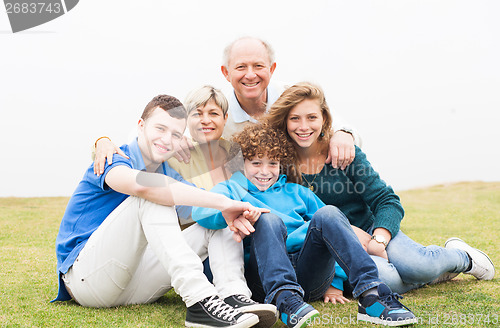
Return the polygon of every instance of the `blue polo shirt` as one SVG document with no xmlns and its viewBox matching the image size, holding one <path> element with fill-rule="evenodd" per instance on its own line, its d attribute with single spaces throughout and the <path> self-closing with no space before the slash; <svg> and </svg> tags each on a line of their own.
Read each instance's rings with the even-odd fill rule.
<svg viewBox="0 0 500 328">
<path fill-rule="evenodd" d="M 106 164 L 103 175 L 98 176 L 93 173 L 93 164 L 88 168 L 69 201 L 61 223 L 56 242 L 57 270 L 59 278 L 59 292 L 57 297 L 54 301 L 63 301 L 72 299 L 65 287 L 61 277 L 71 267 L 93 232 L 99 227 L 112 211 L 122 203 L 129 195 L 120 193 L 108 187 L 105 183 L 105 178 L 108 172 L 114 167 L 122 165 L 142 171 L 146 170 L 141 152 L 136 139 L 129 144 L 120 147 L 130 159 L 114 154 L 112 165 Z M 194 186 L 193 184 L 183 179 L 181 175 L 170 167 L 165 161 L 159 167 L 156 173 L 161 173 L 189 185 Z M 191 213 L 191 207 L 187 206 L 176 206 L 177 214 L 182 218 L 188 218 Z"/>
</svg>

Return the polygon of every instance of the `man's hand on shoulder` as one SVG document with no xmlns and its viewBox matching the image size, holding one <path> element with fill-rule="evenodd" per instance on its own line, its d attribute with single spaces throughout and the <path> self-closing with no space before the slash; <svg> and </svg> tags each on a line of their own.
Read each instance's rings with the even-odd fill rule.
<svg viewBox="0 0 500 328">
<path fill-rule="evenodd" d="M 329 147 L 329 153 L 326 162 L 327 164 L 331 162 L 331 165 L 335 168 L 339 168 L 343 170 L 350 164 L 351 164 L 355 157 L 355 153 L 354 138 L 350 133 L 339 130 L 334 133 L 330 140 Z"/>
</svg>

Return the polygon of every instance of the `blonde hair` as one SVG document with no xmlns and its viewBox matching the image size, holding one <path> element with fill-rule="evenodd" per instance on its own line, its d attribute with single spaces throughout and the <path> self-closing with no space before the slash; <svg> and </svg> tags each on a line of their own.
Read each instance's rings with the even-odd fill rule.
<svg viewBox="0 0 500 328">
<path fill-rule="evenodd" d="M 212 99 L 218 107 L 220 107 L 224 115 L 226 115 L 228 111 L 228 102 L 226 98 L 222 92 L 214 87 L 209 85 L 206 85 L 191 91 L 186 98 L 185 103 L 186 110 L 188 115 L 194 110 L 198 109 L 197 108 L 205 106 Z"/>
</svg>

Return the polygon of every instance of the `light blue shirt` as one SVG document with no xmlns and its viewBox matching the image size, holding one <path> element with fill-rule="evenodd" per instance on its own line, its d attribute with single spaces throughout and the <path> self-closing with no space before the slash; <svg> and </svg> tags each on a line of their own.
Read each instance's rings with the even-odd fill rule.
<svg viewBox="0 0 500 328">
<path fill-rule="evenodd" d="M 228 99 L 229 108 L 228 111 L 228 119 L 224 129 L 223 136 L 225 139 L 230 140 L 232 136 L 236 133 L 240 132 L 246 124 L 251 123 L 255 123 L 258 121 L 252 117 L 247 113 L 243 109 L 237 99 L 233 88 L 232 87 L 229 91 L 225 91 L 226 98 Z M 283 85 L 278 84 L 274 83 L 270 83 L 266 89 L 267 95 L 267 111 L 281 95 L 285 88 Z"/>
<path fill-rule="evenodd" d="M 248 121 L 253 123 L 257 123 L 257 121 L 245 112 L 238 101 L 235 93 L 233 89 L 229 94 L 228 100 L 229 104 L 229 110 L 232 116 L 235 123 L 242 123 Z M 270 108 L 273 103 L 277 100 L 284 90 L 283 86 L 279 87 L 276 83 L 269 83 L 267 90 L 267 103 L 266 112 Z"/>
</svg>

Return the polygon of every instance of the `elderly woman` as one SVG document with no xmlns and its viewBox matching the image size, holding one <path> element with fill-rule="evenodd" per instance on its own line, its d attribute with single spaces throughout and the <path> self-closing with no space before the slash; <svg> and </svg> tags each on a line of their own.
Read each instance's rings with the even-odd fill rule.
<svg viewBox="0 0 500 328">
<path fill-rule="evenodd" d="M 216 184 L 229 179 L 230 173 L 225 167 L 230 146 L 230 142 L 222 138 L 223 131 L 228 117 L 228 103 L 221 91 L 211 86 L 204 86 L 200 88 L 192 91 L 185 100 L 185 104 L 188 115 L 187 126 L 192 140 L 193 146 L 191 149 L 191 158 L 189 163 L 180 162 L 176 159 L 172 157 L 168 162 L 170 166 L 180 173 L 185 179 L 204 189 L 209 190 Z"/>
</svg>

